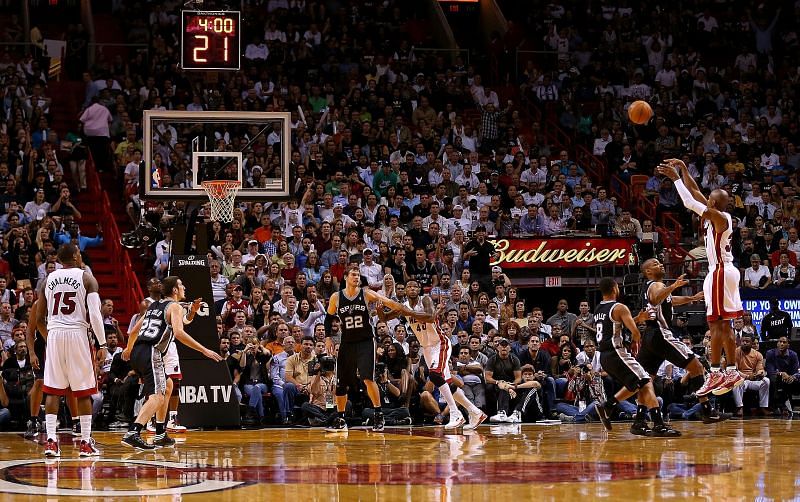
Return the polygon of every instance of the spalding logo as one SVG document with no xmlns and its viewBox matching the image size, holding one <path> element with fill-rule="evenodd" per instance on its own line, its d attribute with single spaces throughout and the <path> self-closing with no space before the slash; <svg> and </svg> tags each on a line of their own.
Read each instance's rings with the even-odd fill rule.
<svg viewBox="0 0 800 502">
<path fill-rule="evenodd" d="M 206 266 L 205 259 L 203 258 L 198 258 L 193 255 L 190 255 L 185 258 L 178 259 L 178 266 L 197 265 L 202 266 Z"/>
</svg>

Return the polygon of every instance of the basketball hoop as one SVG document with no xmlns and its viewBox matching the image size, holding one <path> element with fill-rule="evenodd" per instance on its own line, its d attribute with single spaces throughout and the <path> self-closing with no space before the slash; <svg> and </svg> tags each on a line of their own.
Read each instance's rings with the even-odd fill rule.
<svg viewBox="0 0 800 502">
<path fill-rule="evenodd" d="M 201 183 L 209 198 L 211 205 L 211 220 L 229 223 L 233 220 L 233 211 L 235 198 L 242 184 L 240 181 L 226 180 L 215 180 L 213 181 L 204 181 Z"/>
</svg>

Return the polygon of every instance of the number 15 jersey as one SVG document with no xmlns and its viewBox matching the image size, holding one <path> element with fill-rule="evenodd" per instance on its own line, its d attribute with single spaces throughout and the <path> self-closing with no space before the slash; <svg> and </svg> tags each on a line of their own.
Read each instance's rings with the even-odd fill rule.
<svg viewBox="0 0 800 502">
<path fill-rule="evenodd" d="M 47 302 L 47 330 L 58 329 L 88 329 L 87 294 L 83 280 L 84 271 L 80 268 L 75 267 L 56 270 L 48 275 L 45 287 L 45 295 Z"/>
</svg>

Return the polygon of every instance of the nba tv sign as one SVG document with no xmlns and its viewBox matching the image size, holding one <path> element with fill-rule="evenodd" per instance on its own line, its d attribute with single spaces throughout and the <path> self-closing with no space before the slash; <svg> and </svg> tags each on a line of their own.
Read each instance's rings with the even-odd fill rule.
<svg viewBox="0 0 800 502">
<path fill-rule="evenodd" d="M 179 391 L 180 402 L 179 411 L 182 423 L 188 427 L 240 427 L 239 405 L 227 365 L 224 361 L 217 363 L 206 358 L 196 351 L 178 343 L 181 371 L 183 377 Z M 202 298 L 201 307 L 191 324 L 185 325 L 186 332 L 207 348 L 216 351 L 220 348 L 216 330 L 216 317 L 210 280 L 210 274 L 206 257 L 202 255 L 178 255 L 172 257 L 170 274 L 179 277 L 186 288 L 184 308 L 190 308 L 192 300 Z"/>
</svg>

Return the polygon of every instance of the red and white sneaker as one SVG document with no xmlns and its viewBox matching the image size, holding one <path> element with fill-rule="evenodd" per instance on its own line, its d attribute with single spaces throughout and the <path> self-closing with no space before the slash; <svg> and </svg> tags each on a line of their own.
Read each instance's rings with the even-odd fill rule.
<svg viewBox="0 0 800 502">
<path fill-rule="evenodd" d="M 95 439 L 91 438 L 87 441 L 82 440 L 80 444 L 79 455 L 81 457 L 85 457 L 100 456 L 101 454 L 100 450 L 96 446 Z"/>
<path fill-rule="evenodd" d="M 61 456 L 60 448 L 58 442 L 54 440 L 48 439 L 45 446 L 45 451 L 44 453 L 46 457 L 56 458 Z"/>
<path fill-rule="evenodd" d="M 696 396 L 701 397 L 706 395 L 710 393 L 724 383 L 726 376 L 723 372 L 710 372 L 707 376 L 705 381 L 702 387 L 695 392 Z"/>
<path fill-rule="evenodd" d="M 725 377 L 721 385 L 712 390 L 712 394 L 719 396 L 719 395 L 723 395 L 737 387 L 741 386 L 744 382 L 744 380 L 737 370 L 730 370 L 723 373 Z"/>
<path fill-rule="evenodd" d="M 187 431 L 186 427 L 179 424 L 177 417 L 169 420 L 166 426 L 167 432 L 176 434 L 183 433 Z"/>
</svg>

